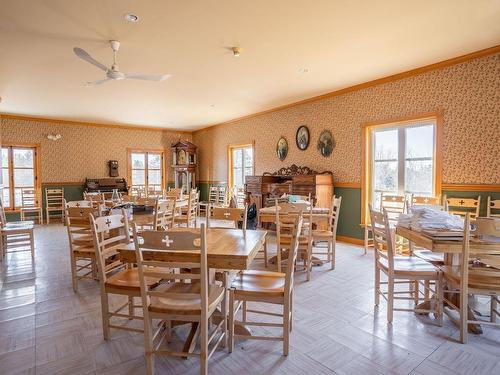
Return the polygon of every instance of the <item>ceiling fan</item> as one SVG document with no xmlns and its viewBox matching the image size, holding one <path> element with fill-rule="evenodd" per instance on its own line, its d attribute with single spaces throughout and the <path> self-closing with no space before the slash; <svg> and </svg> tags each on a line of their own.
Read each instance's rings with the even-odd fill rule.
<svg viewBox="0 0 500 375">
<path fill-rule="evenodd" d="M 99 62 L 92 57 L 84 50 L 77 47 L 73 48 L 74 53 L 80 58 L 88 62 L 102 70 L 106 73 L 106 78 L 87 83 L 88 86 L 100 85 L 105 82 L 112 80 L 135 79 L 151 81 L 161 81 L 165 80 L 171 76 L 170 74 L 158 75 L 136 74 L 127 74 L 120 71 L 117 62 L 117 53 L 120 46 L 120 42 L 115 40 L 111 40 L 110 45 L 113 52 L 113 64 L 109 69 L 103 64 Z"/>
</svg>

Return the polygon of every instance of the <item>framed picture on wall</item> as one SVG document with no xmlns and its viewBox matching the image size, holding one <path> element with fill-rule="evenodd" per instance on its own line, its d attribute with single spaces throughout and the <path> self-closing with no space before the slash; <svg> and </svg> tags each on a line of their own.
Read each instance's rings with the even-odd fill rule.
<svg viewBox="0 0 500 375">
<path fill-rule="evenodd" d="M 318 142 L 317 147 L 320 152 L 322 156 L 326 157 L 330 156 L 335 146 L 335 142 L 333 138 L 332 133 L 328 130 L 324 130 L 320 135 Z"/>
<path fill-rule="evenodd" d="M 277 155 L 279 159 L 279 160 L 283 161 L 286 157 L 288 153 L 288 145 L 287 141 L 284 137 L 280 137 L 280 138 L 277 143 L 276 148 Z"/>
<path fill-rule="evenodd" d="M 302 125 L 297 129 L 296 136 L 296 143 L 297 147 L 301 150 L 306 150 L 309 144 L 310 137 L 308 128 L 306 125 Z"/>
</svg>

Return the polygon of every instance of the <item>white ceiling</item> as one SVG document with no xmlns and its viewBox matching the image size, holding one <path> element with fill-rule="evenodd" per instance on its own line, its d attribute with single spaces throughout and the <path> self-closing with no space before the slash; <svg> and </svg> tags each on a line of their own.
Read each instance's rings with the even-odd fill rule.
<svg viewBox="0 0 500 375">
<path fill-rule="evenodd" d="M 141 125 L 191 130 L 271 108 L 500 44 L 500 0 L 388 0 L 384 1 L 296 0 L 46 0 L 0 0 L 0 112 L 85 121 Z M 119 65 L 122 71 L 156 74 L 171 73 L 170 80 L 158 83 L 141 81 L 113 81 L 97 87 L 84 87 L 85 82 L 103 78 L 103 72 L 74 56 L 72 48 L 78 45 L 107 66 L 111 64 L 112 55 L 107 40 L 120 39 Z M 244 50 L 239 58 L 233 58 L 227 47 L 239 44 Z M 129 11 L 141 17 L 138 24 L 127 23 L 123 17 Z M 310 69 L 308 73 L 299 73 L 300 68 Z"/>
</svg>

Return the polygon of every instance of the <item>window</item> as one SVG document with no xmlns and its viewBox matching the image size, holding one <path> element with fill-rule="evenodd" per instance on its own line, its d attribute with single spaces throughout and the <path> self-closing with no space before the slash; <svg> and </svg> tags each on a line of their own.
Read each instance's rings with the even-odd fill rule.
<svg viewBox="0 0 500 375">
<path fill-rule="evenodd" d="M 163 151 L 151 151 L 129 150 L 129 179 L 132 189 L 150 191 L 162 191 L 165 185 L 164 182 L 164 155 Z"/>
<path fill-rule="evenodd" d="M 437 146 L 440 140 L 440 116 L 420 118 L 385 124 L 370 125 L 365 128 L 365 167 L 363 189 L 363 202 L 369 202 L 377 209 L 380 205 L 380 198 L 383 193 L 398 195 L 405 195 L 414 194 L 424 196 L 436 196 L 440 194 L 441 185 L 440 176 L 441 160 L 440 151 Z M 368 205 L 364 203 L 363 214 L 367 215 Z"/>
<path fill-rule="evenodd" d="M 1 149 L 2 179 L 4 187 L 2 194 L 3 203 L 6 209 L 13 210 L 20 208 L 22 205 L 22 189 L 36 190 L 37 194 L 36 199 L 38 205 L 38 197 L 37 158 L 39 154 L 36 146 L 11 146 L 3 145 Z"/>
<path fill-rule="evenodd" d="M 229 162 L 230 166 L 229 181 L 231 188 L 243 188 L 245 181 L 245 176 L 252 175 L 254 174 L 254 170 L 253 165 L 254 165 L 253 152 L 254 148 L 252 143 L 249 145 L 229 146 Z"/>
</svg>

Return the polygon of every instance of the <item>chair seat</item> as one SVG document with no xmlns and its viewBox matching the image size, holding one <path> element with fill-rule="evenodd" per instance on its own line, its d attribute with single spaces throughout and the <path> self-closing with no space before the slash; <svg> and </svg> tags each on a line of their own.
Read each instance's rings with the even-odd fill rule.
<svg viewBox="0 0 500 375">
<path fill-rule="evenodd" d="M 430 250 L 422 249 L 424 250 L 417 250 L 413 251 L 414 256 L 415 256 L 433 264 L 438 265 L 440 265 L 444 263 L 444 254 L 440 253 L 437 253 Z"/>
<path fill-rule="evenodd" d="M 18 225 L 15 226 L 7 226 L 0 228 L 0 232 L 5 235 L 6 235 L 27 234 L 33 232 L 33 226 L 29 225 L 24 226 Z"/>
<path fill-rule="evenodd" d="M 30 220 L 25 220 L 27 221 L 21 221 L 9 222 L 5 224 L 5 227 L 13 227 L 32 226 L 35 224 L 34 221 Z"/>
<path fill-rule="evenodd" d="M 333 232 L 329 230 L 313 230 L 312 235 L 313 238 L 324 237 L 333 237 Z"/>
<path fill-rule="evenodd" d="M 413 257 L 394 257 L 394 272 L 396 276 L 418 276 L 433 277 L 437 277 L 438 270 L 435 266 L 428 262 L 416 257 L 412 256 Z M 386 270 L 388 270 L 388 261 L 384 258 L 379 258 L 379 264 Z"/>
<path fill-rule="evenodd" d="M 482 268 L 485 270 L 479 275 L 469 270 L 468 281 L 468 287 L 476 290 L 495 291 L 496 293 L 500 293 L 500 277 L 492 275 L 487 275 L 488 267 L 473 267 L 478 271 L 482 271 Z M 459 286 L 461 278 L 460 266 L 441 266 L 440 268 L 444 274 L 445 279 L 450 282 L 456 286 Z M 496 274 L 498 271 L 496 269 Z"/>
<path fill-rule="evenodd" d="M 152 312 L 176 315 L 201 315 L 201 310 L 200 289 L 201 283 L 166 283 L 158 286 L 155 291 L 166 293 L 170 294 L 167 296 L 151 296 L 150 304 L 148 310 Z M 224 298 L 224 288 L 216 285 L 209 285 L 208 298 L 208 308 L 209 314 L 214 311 L 217 306 Z"/>
<path fill-rule="evenodd" d="M 105 284 L 106 288 L 116 289 L 120 289 L 132 291 L 140 291 L 140 284 L 138 271 L 137 267 L 133 269 L 127 269 L 119 272 L 111 276 L 107 279 Z M 159 279 L 155 278 L 146 278 L 146 282 L 149 287 L 153 286 L 159 282 Z"/>
<path fill-rule="evenodd" d="M 240 273 L 233 281 L 231 287 L 234 291 L 236 299 L 238 296 L 251 295 L 280 296 L 284 295 L 285 279 L 285 274 L 277 272 L 254 270 L 248 270 Z"/>
</svg>

